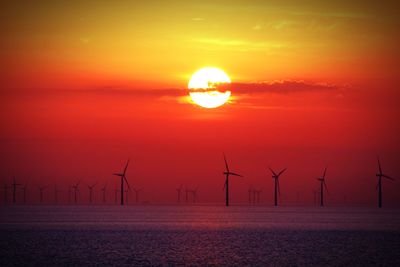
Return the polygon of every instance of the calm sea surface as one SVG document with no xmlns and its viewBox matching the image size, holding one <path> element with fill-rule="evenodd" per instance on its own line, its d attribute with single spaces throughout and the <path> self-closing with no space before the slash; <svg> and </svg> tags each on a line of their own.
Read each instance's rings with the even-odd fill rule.
<svg viewBox="0 0 400 267">
<path fill-rule="evenodd" d="M 0 207 L 0 266 L 97 266 L 101 265 L 134 266 L 320 266 L 400 266 L 400 210 L 393 209 L 359 208 L 342 208 L 234 206 L 228 208 L 221 206 L 163 206 L 147 205 L 141 206 L 6 206 Z"/>
</svg>

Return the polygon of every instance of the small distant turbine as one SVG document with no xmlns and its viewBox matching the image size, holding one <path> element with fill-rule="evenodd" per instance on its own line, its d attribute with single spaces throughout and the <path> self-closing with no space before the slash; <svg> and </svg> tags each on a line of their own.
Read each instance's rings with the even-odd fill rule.
<svg viewBox="0 0 400 267">
<path fill-rule="evenodd" d="M 126 182 L 129 189 L 130 191 L 130 187 L 128 182 L 126 178 L 126 173 L 129 163 L 129 158 L 127 162 L 127 163 L 124 169 L 123 173 L 114 173 L 115 176 L 117 176 L 121 177 L 121 191 L 120 189 L 121 195 L 121 205 L 124 205 L 124 183 Z"/>
<path fill-rule="evenodd" d="M 394 181 L 394 178 L 392 178 L 388 176 L 385 174 L 383 174 L 380 162 L 379 156 L 377 157 L 378 163 L 378 168 L 379 166 L 378 172 L 376 175 L 378 178 L 378 183 L 376 187 L 377 190 L 378 188 L 378 207 L 381 208 L 382 206 L 382 177 L 386 178 L 390 180 Z"/>
<path fill-rule="evenodd" d="M 79 186 L 81 182 L 82 181 L 78 181 L 78 183 L 74 184 L 72 187 L 74 191 L 74 203 L 77 204 L 77 195 L 79 191 Z"/>
<path fill-rule="evenodd" d="M 324 188 L 328 193 L 328 190 L 325 179 L 327 168 L 325 168 L 324 171 L 323 176 L 321 178 L 317 178 L 317 179 L 320 183 L 320 205 L 321 207 L 324 206 Z"/>
<path fill-rule="evenodd" d="M 177 202 L 180 203 L 181 201 L 181 192 L 183 187 L 181 184 L 179 188 L 176 188 L 177 194 Z"/>
<path fill-rule="evenodd" d="M 272 178 L 274 179 L 274 205 L 277 206 L 278 206 L 278 193 L 280 196 L 280 190 L 279 181 L 280 175 L 282 175 L 286 170 L 286 168 L 281 171 L 277 174 L 273 169 L 269 167 L 269 171 L 270 170 L 272 174 Z"/>
<path fill-rule="evenodd" d="M 104 204 L 106 201 L 106 195 L 107 181 L 104 186 L 101 188 L 102 194 L 102 200 Z"/>
<path fill-rule="evenodd" d="M 242 175 L 238 174 L 235 173 L 230 171 L 229 168 L 226 158 L 225 153 L 224 156 L 224 160 L 226 169 L 223 173 L 226 177 L 224 185 L 224 187 L 226 195 L 225 194 L 226 199 L 226 203 L 225 203 L 228 208 L 229 205 L 229 176 L 231 175 L 240 177 L 244 177 Z"/>
<path fill-rule="evenodd" d="M 136 188 L 133 189 L 135 193 L 135 200 L 137 204 L 139 201 L 139 194 L 143 189 L 144 188 L 134 189 Z"/>
<path fill-rule="evenodd" d="M 58 190 L 57 186 L 56 184 L 54 189 L 55 199 L 55 203 L 58 204 L 58 194 L 62 192 L 63 191 Z"/>
<path fill-rule="evenodd" d="M 47 187 L 48 186 L 41 186 L 43 187 L 39 187 L 40 197 L 40 203 L 43 203 L 43 199 L 44 191 Z"/>
<path fill-rule="evenodd" d="M 96 183 L 92 185 L 87 185 L 89 190 L 89 202 L 92 203 L 93 199 L 93 191 L 94 187 L 98 184 Z"/>
</svg>

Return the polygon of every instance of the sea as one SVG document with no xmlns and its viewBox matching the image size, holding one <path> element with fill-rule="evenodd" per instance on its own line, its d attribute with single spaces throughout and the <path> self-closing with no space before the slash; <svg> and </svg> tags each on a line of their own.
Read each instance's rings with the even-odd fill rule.
<svg viewBox="0 0 400 267">
<path fill-rule="evenodd" d="M 0 266 L 400 266 L 400 210 L 359 207 L 320 207 L 280 206 L 276 207 L 243 205 L 226 207 L 211 205 L 157 205 L 103 206 L 43 205 L 29 206 L 21 205 L 0 207 Z"/>
</svg>

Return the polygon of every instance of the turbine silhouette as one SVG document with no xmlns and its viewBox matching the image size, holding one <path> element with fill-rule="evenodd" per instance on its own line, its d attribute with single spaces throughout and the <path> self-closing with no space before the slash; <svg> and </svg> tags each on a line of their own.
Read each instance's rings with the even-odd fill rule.
<svg viewBox="0 0 400 267">
<path fill-rule="evenodd" d="M 114 173 L 115 176 L 117 176 L 121 177 L 121 190 L 120 188 L 121 196 L 121 205 L 124 205 L 124 183 L 125 181 L 127 185 L 129 190 L 131 190 L 128 182 L 126 178 L 126 173 L 129 163 L 129 158 L 127 162 L 127 163 L 124 169 L 123 173 Z"/>
<path fill-rule="evenodd" d="M 279 177 L 286 171 L 286 168 L 281 171 L 277 174 L 273 169 L 269 167 L 269 171 L 270 170 L 272 174 L 272 178 L 274 179 L 274 205 L 277 206 L 278 206 L 278 194 L 280 195 Z"/>
<path fill-rule="evenodd" d="M 376 175 L 378 178 L 378 182 L 376 188 L 377 190 L 378 188 L 378 207 L 381 208 L 382 206 L 382 177 L 383 177 L 390 180 L 394 181 L 394 178 L 392 178 L 388 176 L 385 174 L 383 174 L 380 162 L 379 156 L 377 157 L 378 163 L 378 172 Z"/>
<path fill-rule="evenodd" d="M 226 169 L 223 173 L 226 177 L 224 185 L 224 187 L 226 195 L 226 203 L 225 203 L 228 208 L 229 205 L 229 176 L 231 175 L 240 177 L 244 177 L 241 175 L 230 171 L 229 168 L 226 158 L 225 153 L 224 155 L 224 160 Z"/>
<path fill-rule="evenodd" d="M 328 189 L 326 184 L 325 179 L 327 168 L 325 168 L 324 171 L 323 176 L 321 178 L 317 178 L 317 179 L 320 183 L 320 205 L 321 207 L 324 206 L 324 187 L 327 192 L 328 192 Z"/>
</svg>

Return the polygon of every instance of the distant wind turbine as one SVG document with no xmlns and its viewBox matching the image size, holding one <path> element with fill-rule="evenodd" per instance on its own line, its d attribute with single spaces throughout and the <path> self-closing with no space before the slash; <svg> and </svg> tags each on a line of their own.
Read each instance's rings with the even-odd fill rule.
<svg viewBox="0 0 400 267">
<path fill-rule="evenodd" d="M 224 156 L 224 160 L 226 169 L 223 173 L 226 177 L 224 185 L 224 187 L 226 195 L 226 206 L 229 206 L 229 176 L 231 175 L 240 177 L 244 177 L 242 175 L 238 174 L 235 173 L 230 171 L 229 168 L 226 158 L 225 153 Z"/>
<path fill-rule="evenodd" d="M 74 184 L 72 187 L 74 191 L 74 203 L 77 204 L 77 194 L 79 191 L 79 186 L 81 182 L 82 181 L 78 181 L 78 183 Z"/>
<path fill-rule="evenodd" d="M 378 163 L 378 168 L 379 166 L 378 173 L 376 175 L 378 178 L 378 183 L 376 187 L 378 190 L 378 207 L 381 208 L 382 206 L 382 177 L 386 178 L 390 180 L 394 181 L 394 179 L 390 177 L 385 174 L 383 174 L 380 162 L 379 156 L 377 157 Z"/>
<path fill-rule="evenodd" d="M 55 197 L 55 203 L 58 204 L 58 194 L 62 192 L 63 191 L 60 191 L 57 187 L 57 186 L 56 184 L 54 189 Z"/>
<path fill-rule="evenodd" d="M 181 201 L 181 197 L 180 199 L 181 195 L 181 192 L 183 187 L 181 184 L 179 188 L 176 188 L 177 194 L 177 202 L 180 203 Z"/>
<path fill-rule="evenodd" d="M 121 205 L 124 205 L 124 183 L 126 182 L 129 189 L 130 191 L 130 187 L 128 182 L 126 178 L 126 173 L 129 163 L 129 158 L 127 162 L 127 163 L 124 169 L 123 173 L 114 173 L 115 176 L 117 176 L 121 177 L 121 191 L 120 189 L 121 195 Z"/>
<path fill-rule="evenodd" d="M 269 171 L 270 170 L 272 174 L 272 178 L 274 179 L 274 205 L 277 206 L 278 206 L 278 194 L 280 195 L 279 177 L 286 171 L 286 168 L 281 171 L 277 174 L 273 169 L 269 167 Z"/>
<path fill-rule="evenodd" d="M 43 187 L 39 187 L 40 197 L 40 203 L 43 203 L 43 199 L 44 191 L 47 187 L 45 186 L 41 186 Z"/>
<path fill-rule="evenodd" d="M 248 190 L 248 201 L 250 205 L 252 201 L 251 202 L 252 189 L 251 185 Z"/>
<path fill-rule="evenodd" d="M 325 179 L 327 168 L 325 168 L 324 171 L 323 176 L 321 178 L 317 178 L 317 179 L 320 183 L 320 205 L 321 207 L 324 206 L 324 188 L 328 193 L 328 189 L 326 184 Z"/>
<path fill-rule="evenodd" d="M 87 185 L 89 190 L 89 202 L 92 203 L 93 199 L 93 191 L 94 187 L 98 184 L 96 183 L 92 185 Z"/>
<path fill-rule="evenodd" d="M 102 200 L 104 204 L 106 201 L 106 195 L 107 181 L 104 186 L 101 188 L 102 194 Z"/>
<path fill-rule="evenodd" d="M 133 189 L 135 193 L 135 200 L 137 204 L 139 201 L 139 194 L 143 189 L 144 188 L 134 189 L 136 188 Z"/>
<path fill-rule="evenodd" d="M 16 202 L 16 192 L 17 186 L 19 186 L 22 184 L 17 184 L 16 181 L 16 179 L 14 175 L 12 186 L 13 192 L 13 204 L 17 203 Z"/>
<path fill-rule="evenodd" d="M 197 195 L 198 187 L 197 187 L 193 190 L 191 190 L 191 191 L 193 198 L 193 203 L 195 203 L 197 199 Z"/>
</svg>

